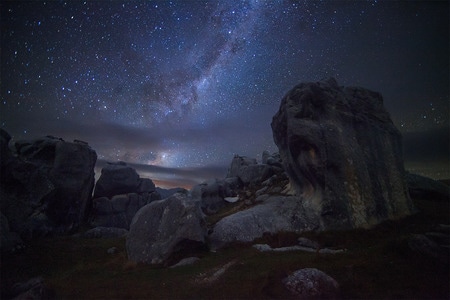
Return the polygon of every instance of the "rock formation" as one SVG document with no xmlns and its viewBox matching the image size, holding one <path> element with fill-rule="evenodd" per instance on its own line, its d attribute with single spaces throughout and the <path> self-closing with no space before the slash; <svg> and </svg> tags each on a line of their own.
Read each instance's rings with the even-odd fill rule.
<svg viewBox="0 0 450 300">
<path fill-rule="evenodd" d="M 94 198 L 105 197 L 111 198 L 112 196 L 130 193 L 142 193 L 146 192 L 148 193 L 155 192 L 155 185 L 149 178 L 140 178 L 135 169 L 122 162 L 116 163 L 109 163 L 104 167 L 102 168 L 101 175 L 96 184 L 94 194 Z"/>
<path fill-rule="evenodd" d="M 259 183 L 267 179 L 272 176 L 275 172 L 273 167 L 267 164 L 258 164 L 256 159 L 251 159 L 247 157 L 243 156 L 235 155 L 232 161 L 226 177 L 229 178 L 238 177 L 244 185 Z"/>
<path fill-rule="evenodd" d="M 2 129 L 1 136 L 1 170 L 2 176 L 0 184 L 1 196 L 1 211 L 8 220 L 11 231 L 19 233 L 23 237 L 31 237 L 35 235 L 44 235 L 50 233 L 64 233 L 72 231 L 85 221 L 92 205 L 91 196 L 94 184 L 94 168 L 97 157 L 96 153 L 85 142 L 67 142 L 61 139 L 50 136 L 28 141 L 19 141 L 15 143 L 16 155 L 9 148 L 10 136 Z"/>
<path fill-rule="evenodd" d="M 191 196 L 194 200 L 199 201 L 203 212 L 207 214 L 211 214 L 215 213 L 220 209 L 227 205 L 228 202 L 224 201 L 226 197 L 232 197 L 236 196 L 237 188 L 241 185 L 237 177 L 234 177 L 223 180 L 213 179 L 215 180 L 209 180 L 203 183 L 197 185 L 192 188 L 190 192 Z"/>
<path fill-rule="evenodd" d="M 379 93 L 357 87 L 340 87 L 333 78 L 323 82 L 301 83 L 288 92 L 281 102 L 279 110 L 272 119 L 272 125 L 274 140 L 279 149 L 283 165 L 290 179 L 291 186 L 303 202 L 303 206 L 313 212 L 319 220 L 321 229 L 367 228 L 388 219 L 395 219 L 411 214 L 413 209 L 404 178 L 401 135 L 392 122 L 388 113 L 383 106 L 383 99 Z"/>
<path fill-rule="evenodd" d="M 175 253 L 179 252 L 183 252 L 187 253 L 194 248 L 203 247 L 205 242 L 206 232 L 206 224 L 198 201 L 194 201 L 182 194 L 176 194 L 166 199 L 153 202 L 145 206 L 138 211 L 133 219 L 127 239 L 126 246 L 128 257 L 131 261 L 155 264 L 166 262 L 169 257 Z"/>
<path fill-rule="evenodd" d="M 95 227 L 114 227 L 128 229 L 134 216 L 139 209 L 153 201 L 161 199 L 152 180 L 147 178 L 141 178 L 138 174 L 135 169 L 123 162 L 109 163 L 102 169 L 101 175 L 96 184 L 94 193 L 92 217 L 90 224 Z"/>
</svg>

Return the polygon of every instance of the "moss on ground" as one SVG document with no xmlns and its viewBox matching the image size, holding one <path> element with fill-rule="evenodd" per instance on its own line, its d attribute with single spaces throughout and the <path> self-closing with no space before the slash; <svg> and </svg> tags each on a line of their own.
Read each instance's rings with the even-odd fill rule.
<svg viewBox="0 0 450 300">
<path fill-rule="evenodd" d="M 126 260 L 125 239 L 86 239 L 71 237 L 50 238 L 35 240 L 23 253 L 2 255 L 1 264 L 1 285 L 2 299 L 8 297 L 7 290 L 15 283 L 24 281 L 36 276 L 42 276 L 47 284 L 53 291 L 57 299 L 240 299 L 246 298 L 259 299 L 286 299 L 290 297 L 280 281 L 290 273 L 300 268 L 315 267 L 327 273 L 340 283 L 343 299 L 363 298 L 380 299 L 449 299 L 449 267 L 415 253 L 408 249 L 407 241 L 411 234 L 424 233 L 440 223 L 449 223 L 449 203 L 439 202 L 426 199 L 415 199 L 420 213 L 401 220 L 385 222 L 373 229 L 329 232 L 309 232 L 301 235 L 319 242 L 322 247 L 346 248 L 348 252 L 331 255 L 299 252 L 261 253 L 247 245 L 234 245 L 214 253 L 198 253 L 203 258 L 194 265 L 172 269 L 163 267 L 135 264 Z M 275 247 L 290 245 L 296 242 L 299 235 L 288 233 L 281 233 L 275 236 L 266 236 L 257 242 L 266 242 Z M 228 263 L 229 268 L 221 277 L 211 282 L 203 280 Z M 117 253 L 107 255 L 107 249 L 117 246 Z"/>
</svg>

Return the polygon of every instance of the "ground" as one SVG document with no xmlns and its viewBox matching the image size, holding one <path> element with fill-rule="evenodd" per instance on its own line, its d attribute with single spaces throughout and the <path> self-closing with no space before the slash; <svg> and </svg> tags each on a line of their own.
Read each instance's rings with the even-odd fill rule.
<svg viewBox="0 0 450 300">
<path fill-rule="evenodd" d="M 42 276 L 55 299 L 246 299 L 287 299 L 291 297 L 280 281 L 295 270 L 312 267 L 324 271 L 339 282 L 343 299 L 365 298 L 378 299 L 450 299 L 450 267 L 411 251 L 408 247 L 407 240 L 413 234 L 428 232 L 437 224 L 448 224 L 450 215 L 449 203 L 436 201 L 432 199 L 413 199 L 420 213 L 397 221 L 388 221 L 370 230 L 357 230 L 321 233 L 307 233 L 300 235 L 320 242 L 322 247 L 348 249 L 345 253 L 332 255 L 298 252 L 262 253 L 248 245 L 234 245 L 216 252 L 202 251 L 194 254 L 202 258 L 196 264 L 172 269 L 162 266 L 137 265 L 128 261 L 125 249 L 125 239 L 85 239 L 73 237 L 48 238 L 36 240 L 23 252 L 16 254 L 3 254 L 1 260 L 1 299 L 8 299 L 8 290 L 15 283 L 25 281 L 36 276 Z M 275 236 L 265 236 L 257 243 L 268 243 L 275 247 L 286 246 L 295 243 L 299 234 L 282 233 Z M 117 247 L 117 253 L 108 254 L 107 250 L 112 247 Z"/>
</svg>

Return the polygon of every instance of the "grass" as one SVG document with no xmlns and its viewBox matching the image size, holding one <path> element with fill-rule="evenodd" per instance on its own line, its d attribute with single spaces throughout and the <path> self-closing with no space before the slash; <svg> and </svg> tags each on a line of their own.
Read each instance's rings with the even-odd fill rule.
<svg viewBox="0 0 450 300">
<path fill-rule="evenodd" d="M 292 272 L 301 268 L 312 267 L 322 270 L 337 280 L 341 287 L 342 298 L 350 299 L 449 299 L 449 265 L 443 265 L 409 250 L 407 241 L 411 234 L 424 233 L 440 223 L 449 224 L 449 203 L 416 198 L 415 202 L 420 212 L 403 220 L 385 222 L 373 229 L 315 233 L 311 232 L 301 235 L 318 241 L 322 247 L 347 248 L 347 253 L 331 255 L 298 252 L 262 253 L 247 245 L 233 245 L 214 253 L 203 251 L 198 254 L 203 258 L 194 265 L 171 269 L 160 266 L 133 264 L 126 259 L 125 239 L 84 239 L 72 237 L 49 238 L 36 240 L 22 253 L 3 255 L 1 261 L 1 299 L 8 299 L 8 289 L 15 283 L 25 281 L 36 276 L 42 276 L 56 299 L 251 299 L 287 299 L 292 298 L 282 285 L 281 280 Z M 277 235 L 266 236 L 258 241 L 280 247 L 295 243 L 299 235 L 288 233 L 281 233 Z M 214 282 L 203 281 L 225 265 L 230 267 Z M 117 246 L 117 253 L 107 255 L 107 249 Z"/>
</svg>

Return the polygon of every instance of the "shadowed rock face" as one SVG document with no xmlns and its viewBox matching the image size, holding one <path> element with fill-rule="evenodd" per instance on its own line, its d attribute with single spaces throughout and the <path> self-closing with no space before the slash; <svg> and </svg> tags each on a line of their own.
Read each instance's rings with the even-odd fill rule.
<svg viewBox="0 0 450 300">
<path fill-rule="evenodd" d="M 0 208 L 7 219 L 12 231 L 19 233 L 23 237 L 30 238 L 34 236 L 58 233 L 66 233 L 75 229 L 86 220 L 92 206 L 91 197 L 94 184 L 94 168 L 97 157 L 96 152 L 90 148 L 88 144 L 81 141 L 67 142 L 61 139 L 50 136 L 28 141 L 19 141 L 14 144 L 18 153 L 16 157 L 8 147 L 9 135 L 3 131 L 1 135 L 2 139 L 1 168 L 2 174 L 0 182 Z"/>
<path fill-rule="evenodd" d="M 395 219 L 412 213 L 413 208 L 404 179 L 401 136 L 384 107 L 381 94 L 359 87 L 339 87 L 334 78 L 326 81 L 311 83 L 302 83 L 296 86 L 282 99 L 279 110 L 273 118 L 272 125 L 274 140 L 279 150 L 284 167 L 290 178 L 291 184 L 297 194 L 303 197 L 304 207 L 310 209 L 316 213 L 323 229 L 369 227 L 387 219 Z"/>
<path fill-rule="evenodd" d="M 200 203 L 189 198 L 182 194 L 176 194 L 166 199 L 153 202 L 143 207 L 137 212 L 132 221 L 126 243 L 128 257 L 131 261 L 152 264 L 157 264 L 165 262 L 173 253 L 186 253 L 191 250 L 196 248 L 200 248 L 204 246 L 206 234 L 206 224 L 200 208 Z"/>
</svg>

